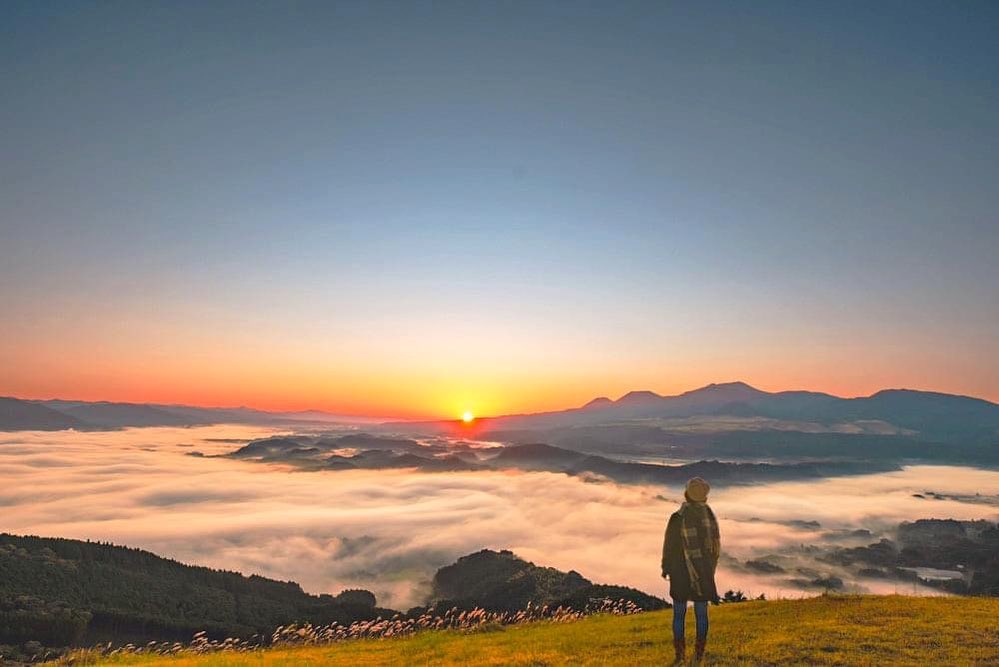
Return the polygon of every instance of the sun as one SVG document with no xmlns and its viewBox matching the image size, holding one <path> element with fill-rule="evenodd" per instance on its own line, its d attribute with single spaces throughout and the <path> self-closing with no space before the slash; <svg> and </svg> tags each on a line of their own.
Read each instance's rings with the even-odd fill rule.
<svg viewBox="0 0 999 667">
<path fill-rule="evenodd" d="M 470 423 L 475 419 L 474 414 L 470 411 L 465 411 L 462 415 L 462 421 L 466 423 Z"/>
</svg>

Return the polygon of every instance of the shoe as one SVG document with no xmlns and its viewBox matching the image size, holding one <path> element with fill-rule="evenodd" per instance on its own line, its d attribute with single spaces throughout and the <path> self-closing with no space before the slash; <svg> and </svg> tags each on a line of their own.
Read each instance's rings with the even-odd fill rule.
<svg viewBox="0 0 999 667">
<path fill-rule="evenodd" d="M 674 648 L 675 654 L 674 665 L 681 665 L 685 663 L 685 639 L 678 639 L 674 638 Z"/>
<path fill-rule="evenodd" d="M 701 661 L 704 657 L 706 646 L 706 638 L 702 639 L 696 639 L 695 648 L 695 657 L 694 655 L 696 661 Z"/>
</svg>

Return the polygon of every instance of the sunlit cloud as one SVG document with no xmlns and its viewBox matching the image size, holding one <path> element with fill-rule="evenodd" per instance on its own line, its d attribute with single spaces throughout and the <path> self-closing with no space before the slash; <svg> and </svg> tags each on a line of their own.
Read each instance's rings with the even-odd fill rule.
<svg viewBox="0 0 999 667">
<path fill-rule="evenodd" d="M 142 548 L 186 562 L 297 581 L 309 592 L 334 592 L 350 586 L 372 589 L 384 604 L 402 609 L 421 602 L 435 569 L 480 548 L 508 548 L 537 563 L 578 571 L 594 581 L 629 585 L 665 596 L 658 563 L 664 522 L 682 495 L 679 488 L 613 484 L 600 478 L 529 472 L 419 473 L 404 470 L 299 472 L 282 466 L 187 455 L 194 447 L 209 454 L 225 453 L 236 445 L 209 438 L 247 438 L 272 433 L 262 429 L 226 426 L 184 429 L 136 429 L 105 433 L 25 433 L 6 438 L 0 449 L 1 504 L 8 532 L 109 541 Z M 803 592 L 741 570 L 735 561 L 821 539 L 833 530 L 862 527 L 878 533 L 903 520 L 934 516 L 967 519 L 999 517 L 996 507 L 946 500 L 921 500 L 912 495 L 928 490 L 965 496 L 999 487 L 999 472 L 922 466 L 888 474 L 718 489 L 710 499 L 720 519 L 727 558 L 719 574 L 721 587 L 796 596 Z M 894 584 L 864 582 L 871 591 L 890 592 Z M 818 521 L 817 530 L 786 524 L 791 520 Z"/>
</svg>

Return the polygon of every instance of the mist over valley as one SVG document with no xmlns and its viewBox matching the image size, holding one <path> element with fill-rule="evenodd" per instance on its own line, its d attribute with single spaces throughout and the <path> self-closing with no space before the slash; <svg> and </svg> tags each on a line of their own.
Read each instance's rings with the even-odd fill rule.
<svg viewBox="0 0 999 667">
<path fill-rule="evenodd" d="M 684 482 L 695 474 L 709 479 L 726 546 L 719 573 L 720 587 L 771 597 L 813 595 L 825 591 L 935 594 L 994 591 L 994 524 L 999 518 L 999 473 L 994 468 L 995 446 L 982 444 L 981 424 L 989 425 L 999 405 L 945 396 L 937 420 L 950 426 L 915 429 L 925 422 L 894 405 L 879 413 L 865 409 L 833 418 L 745 415 L 745 409 L 687 400 L 686 412 L 622 414 L 601 403 L 555 417 L 548 415 L 426 423 L 320 421 L 272 417 L 271 423 L 131 427 L 106 422 L 101 428 L 10 432 L 0 441 L 0 471 L 9 482 L 0 493 L 0 503 L 9 510 L 7 532 L 107 541 L 138 547 L 184 562 L 299 582 L 307 592 L 319 594 L 357 588 L 373 591 L 380 605 L 401 609 L 427 602 L 434 571 L 481 549 L 507 550 L 536 563 L 578 573 L 597 583 L 630 586 L 653 595 L 665 595 L 657 564 L 665 519 L 680 500 Z M 953 539 L 953 524 L 917 523 L 929 519 L 956 520 L 967 545 L 987 556 L 962 558 L 913 539 L 909 523 Z M 984 413 L 976 433 L 961 437 L 960 415 L 968 409 Z M 134 420 L 139 407 L 96 410 Z M 74 405 L 75 418 L 96 413 Z M 643 397 L 662 412 L 661 399 Z M 721 391 L 713 386 L 701 392 L 713 397 Z M 190 408 L 199 420 L 211 416 Z"/>
</svg>

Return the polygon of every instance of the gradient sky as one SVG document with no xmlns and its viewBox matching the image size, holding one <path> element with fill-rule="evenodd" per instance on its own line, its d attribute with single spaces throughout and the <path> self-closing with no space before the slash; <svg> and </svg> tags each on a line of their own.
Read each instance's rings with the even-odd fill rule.
<svg viewBox="0 0 999 667">
<path fill-rule="evenodd" d="M 402 416 L 500 413 L 555 408 L 639 388 L 672 393 L 715 381 L 741 379 L 765 389 L 808 388 L 855 396 L 891 386 L 931 389 L 999 399 L 999 8 L 996 2 L 583 3 L 501 2 L 48 3 L 7 1 L 0 6 L 0 394 L 294 408 Z"/>
</svg>

